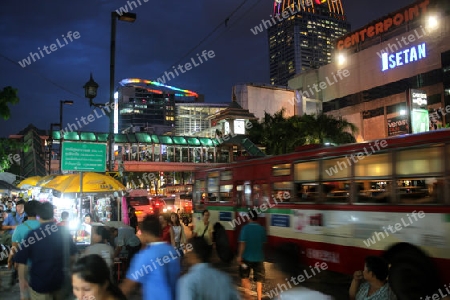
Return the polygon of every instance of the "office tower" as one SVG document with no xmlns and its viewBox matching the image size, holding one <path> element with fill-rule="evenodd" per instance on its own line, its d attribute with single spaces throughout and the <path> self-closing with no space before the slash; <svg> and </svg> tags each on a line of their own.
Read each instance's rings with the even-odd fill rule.
<svg viewBox="0 0 450 300">
<path fill-rule="evenodd" d="M 350 25 L 346 20 L 341 0 L 275 0 L 273 14 L 269 20 L 264 20 L 262 24 L 268 29 L 270 72 L 270 81 L 272 85 L 276 85 L 287 86 L 287 82 L 297 74 L 309 69 L 315 68 L 331 63 L 335 40 L 350 31 Z"/>
</svg>

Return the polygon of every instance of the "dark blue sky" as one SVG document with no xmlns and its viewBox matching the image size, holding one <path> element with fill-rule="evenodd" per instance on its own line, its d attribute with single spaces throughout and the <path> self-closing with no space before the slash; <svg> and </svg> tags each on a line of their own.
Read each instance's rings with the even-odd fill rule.
<svg viewBox="0 0 450 300">
<path fill-rule="evenodd" d="M 108 102 L 109 78 L 110 21 L 110 13 L 127 4 L 125 0 L 83 0 L 71 1 L 49 0 L 44 1 L 24 0 L 20 1 L 3 1 L 0 13 L 0 88 L 11 85 L 19 90 L 20 104 L 11 107 L 13 116 L 7 121 L 0 120 L 0 138 L 16 133 L 31 123 L 42 129 L 49 129 L 51 123 L 59 123 L 59 100 L 73 100 L 76 104 L 64 107 L 64 124 L 92 113 L 84 94 L 83 86 L 89 79 L 89 73 L 93 72 L 95 80 L 100 86 L 96 102 L 103 103 Z M 124 78 L 140 78 L 154 80 L 160 76 L 217 26 L 222 23 L 244 0 L 208 1 L 204 0 L 170 1 L 140 0 L 141 5 L 131 11 L 138 15 L 135 23 L 118 22 L 116 41 L 116 83 Z M 253 35 L 250 30 L 264 19 L 269 19 L 273 5 L 273 0 L 249 0 L 229 19 L 227 28 L 223 25 L 203 44 L 185 58 L 182 63 L 187 62 L 199 52 L 213 49 L 215 57 L 170 81 L 170 85 L 204 94 L 206 102 L 228 102 L 231 98 L 231 89 L 234 84 L 246 82 L 269 82 L 267 34 Z M 344 8 L 353 30 L 415 1 L 409 0 L 343 0 Z M 30 53 L 55 43 L 57 49 L 47 54 L 23 69 L 17 62 L 27 58 Z M 83 130 L 108 132 L 108 121 L 106 117 L 89 124 Z M 67 36 L 68 31 L 79 32 L 79 38 L 65 44 L 62 35 Z M 58 38 L 63 47 L 57 45 Z"/>
</svg>

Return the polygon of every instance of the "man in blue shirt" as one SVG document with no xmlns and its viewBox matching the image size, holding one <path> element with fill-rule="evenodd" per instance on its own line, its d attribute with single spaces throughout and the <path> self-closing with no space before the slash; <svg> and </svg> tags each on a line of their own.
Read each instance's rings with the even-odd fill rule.
<svg viewBox="0 0 450 300">
<path fill-rule="evenodd" d="M 265 280 L 264 257 L 264 245 L 267 241 L 267 238 L 265 228 L 257 223 L 258 217 L 258 212 L 255 210 L 250 210 L 249 214 L 251 218 L 249 223 L 242 228 L 239 238 L 239 253 L 237 259 L 237 261 L 240 266 L 240 276 L 242 281 L 242 285 L 245 289 L 248 296 L 251 286 L 249 278 L 251 270 L 253 270 L 253 278 L 256 283 L 257 293 L 257 299 L 262 300 L 262 284 Z"/>
<path fill-rule="evenodd" d="M 210 248 L 206 240 L 202 237 L 194 237 L 189 240 L 186 247 L 188 251 L 185 256 L 186 262 L 191 266 L 188 273 L 180 278 L 177 285 L 177 300 L 238 300 L 240 297 L 232 282 L 231 278 L 226 274 L 220 271 L 215 269 L 208 264 L 210 256 Z"/>
<path fill-rule="evenodd" d="M 23 287 L 29 286 L 30 289 L 31 299 L 65 299 L 61 291 L 65 283 L 64 280 L 68 278 L 69 254 L 72 256 L 76 254 L 76 248 L 68 232 L 54 223 L 54 215 L 53 204 L 46 202 L 39 205 L 38 214 L 40 218 L 40 227 L 29 232 L 24 240 L 18 246 L 19 250 L 14 257 L 14 259 L 18 265 L 19 278 L 24 282 Z M 29 260 L 31 264 L 29 272 L 29 282 L 25 276 Z M 64 272 L 67 268 L 67 274 Z M 65 253 L 66 249 L 68 253 Z"/>
<path fill-rule="evenodd" d="M 145 218 L 139 227 L 141 231 L 140 240 L 144 243 L 148 245 L 145 249 L 136 254 L 127 273 L 126 278 L 120 286 L 124 294 L 128 296 L 132 291 L 136 289 L 137 284 L 143 285 L 143 300 L 155 299 L 162 300 L 176 300 L 176 283 L 180 273 L 180 258 L 182 254 L 168 243 L 162 241 L 159 237 L 161 233 L 161 229 L 158 217 L 151 214 Z"/>
<path fill-rule="evenodd" d="M 7 232 L 11 235 L 13 234 L 14 230 L 18 225 L 22 224 L 25 217 L 27 216 L 24 210 L 25 201 L 21 198 L 16 204 L 16 212 L 13 212 L 9 214 L 3 222 L 2 227 L 5 230 L 10 230 Z"/>
<path fill-rule="evenodd" d="M 12 245 L 10 253 L 8 260 L 8 267 L 12 269 L 13 262 L 13 258 L 17 251 L 18 251 L 19 245 L 26 238 L 28 234 L 31 230 L 39 228 L 40 222 L 36 218 L 39 207 L 41 203 L 32 199 L 25 204 L 25 211 L 28 217 L 27 221 L 23 222 L 20 226 L 19 224 L 14 231 L 12 238 Z M 19 278 L 20 294 L 21 292 L 21 299 L 30 299 L 29 291 L 27 287 L 22 288 L 25 283 L 21 282 L 23 278 Z M 25 274 L 25 278 L 27 279 L 27 274 Z M 28 267 L 32 266 L 29 263 Z"/>
</svg>

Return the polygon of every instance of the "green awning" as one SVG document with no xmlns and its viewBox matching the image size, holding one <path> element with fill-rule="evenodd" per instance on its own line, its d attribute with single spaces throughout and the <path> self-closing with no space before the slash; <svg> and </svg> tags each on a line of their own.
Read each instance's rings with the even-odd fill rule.
<svg viewBox="0 0 450 300">
<path fill-rule="evenodd" d="M 77 132 L 65 132 L 63 136 L 64 140 L 69 140 L 76 141 L 80 140 L 79 136 Z"/>
<path fill-rule="evenodd" d="M 152 143 L 152 139 L 150 135 L 147 133 L 136 133 L 135 132 L 136 138 L 139 143 L 150 144 Z"/>
<path fill-rule="evenodd" d="M 151 137 L 153 141 L 153 143 L 157 144 L 161 144 L 160 143 L 159 139 L 157 135 L 151 135 Z"/>
<path fill-rule="evenodd" d="M 107 142 L 108 140 L 108 133 L 98 133 L 97 136 L 97 141 L 100 142 Z"/>
<path fill-rule="evenodd" d="M 181 145 L 187 145 L 187 142 L 185 138 L 180 136 L 176 136 L 172 137 L 172 139 L 174 143 L 174 144 Z"/>
<path fill-rule="evenodd" d="M 55 140 L 59 140 L 60 138 L 60 131 L 53 131 L 52 134 L 52 138 Z"/>
<path fill-rule="evenodd" d="M 128 143 L 127 135 L 125 134 L 115 134 L 115 139 L 114 137 L 115 143 Z"/>
<path fill-rule="evenodd" d="M 189 146 L 199 146 L 201 145 L 199 140 L 197 139 L 199 138 L 191 137 L 187 137 L 186 140 L 187 138 L 187 142 Z"/>
<path fill-rule="evenodd" d="M 159 140 L 161 144 L 172 145 L 173 145 L 173 142 L 171 137 L 169 136 L 159 136 Z"/>
<path fill-rule="evenodd" d="M 129 142 L 132 143 L 138 143 L 138 142 L 137 138 L 135 134 L 128 134 L 127 137 Z"/>
<path fill-rule="evenodd" d="M 81 132 L 80 134 L 82 142 L 83 141 L 96 142 L 97 139 L 95 134 L 92 132 Z"/>
<path fill-rule="evenodd" d="M 203 145 L 201 146 L 208 147 L 213 147 L 214 145 L 211 139 L 207 138 L 204 138 L 200 137 L 198 138 L 200 142 Z"/>
<path fill-rule="evenodd" d="M 213 138 L 211 139 L 214 145 L 215 146 L 219 146 L 221 144 L 219 140 L 215 138 Z"/>
</svg>

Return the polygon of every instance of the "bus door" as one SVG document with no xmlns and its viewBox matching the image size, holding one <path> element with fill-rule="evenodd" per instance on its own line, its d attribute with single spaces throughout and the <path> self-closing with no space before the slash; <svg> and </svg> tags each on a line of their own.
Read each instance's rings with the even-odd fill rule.
<svg viewBox="0 0 450 300">
<path fill-rule="evenodd" d="M 235 219 L 233 220 L 235 232 L 235 236 L 237 243 L 238 241 L 240 232 L 243 226 L 248 223 L 249 215 L 249 208 L 253 208 L 252 202 L 251 191 L 252 193 L 251 187 L 251 183 L 247 181 L 245 182 L 241 181 L 237 181 L 234 183 L 235 193 Z"/>
</svg>

